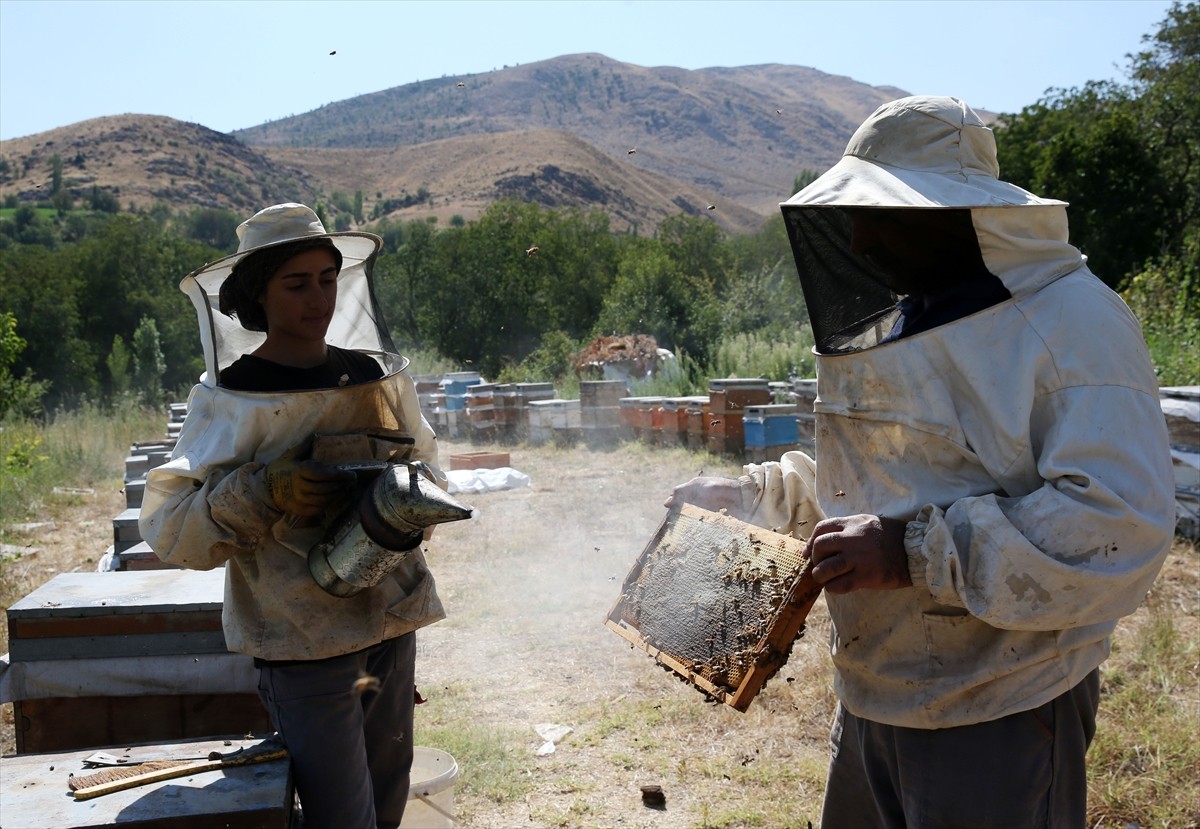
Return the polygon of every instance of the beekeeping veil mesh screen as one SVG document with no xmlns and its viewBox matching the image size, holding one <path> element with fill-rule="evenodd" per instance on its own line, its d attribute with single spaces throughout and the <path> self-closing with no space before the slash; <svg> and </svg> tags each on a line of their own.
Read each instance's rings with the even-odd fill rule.
<svg viewBox="0 0 1200 829">
<path fill-rule="evenodd" d="M 889 333 L 898 315 L 896 307 L 897 296 L 883 284 L 878 273 L 865 258 L 851 252 L 851 223 L 846 210 L 835 208 L 800 208 L 784 205 L 782 209 L 817 347 L 819 353 L 835 353 L 853 351 L 873 346 Z"/>
<path fill-rule="evenodd" d="M 383 241 L 374 234 L 358 232 L 326 232 L 315 214 L 307 207 L 297 204 L 283 204 L 261 211 L 239 227 L 240 251 L 207 264 L 186 276 L 179 287 L 191 300 L 196 310 L 205 361 L 205 374 L 201 382 L 216 386 L 219 371 L 244 354 L 254 351 L 265 339 L 265 333 L 248 330 L 235 318 L 219 311 L 221 285 L 243 258 L 264 247 L 320 237 L 328 238 L 342 255 L 335 312 L 326 335 L 326 343 L 352 350 L 393 353 L 395 347 L 376 298 L 372 276 L 374 263 Z"/>
</svg>

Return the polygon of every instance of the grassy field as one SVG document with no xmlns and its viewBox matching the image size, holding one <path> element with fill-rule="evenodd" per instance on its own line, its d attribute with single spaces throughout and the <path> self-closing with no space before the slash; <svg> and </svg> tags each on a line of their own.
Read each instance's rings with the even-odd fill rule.
<svg viewBox="0 0 1200 829">
<path fill-rule="evenodd" d="M 529 476 L 529 487 L 460 496 L 478 510 L 474 519 L 440 527 L 427 549 L 449 617 L 418 634 L 418 686 L 428 700 L 417 712 L 417 742 L 450 752 L 461 766 L 455 797 L 459 826 L 483 829 L 625 827 L 700 829 L 794 829 L 818 818 L 828 752 L 828 723 L 834 702 L 827 649 L 828 617 L 819 601 L 789 661 L 744 714 L 712 703 L 603 626 L 626 574 L 664 516 L 663 502 L 673 486 L 698 473 L 737 474 L 739 464 L 702 453 L 632 444 L 594 453 L 578 447 L 482 446 L 445 440 L 442 454 L 492 449 L 510 453 L 512 466 Z M 1138 612 L 1120 622 L 1103 676 L 1099 730 L 1090 755 L 1089 826 L 1104 829 L 1200 827 L 1200 558 L 1195 545 L 1178 540 L 1157 583 Z M 116 417 L 94 412 L 64 417 L 49 427 L 7 427 L 0 434 L 0 457 L 5 459 L 0 518 L 0 597 L 6 607 L 60 571 L 90 569 L 111 540 L 111 519 L 122 508 L 121 473 L 130 442 L 160 438 L 166 414 L 131 409 Z M 660 785 L 667 798 L 662 808 L 642 803 L 641 785 Z M 11 706 L 4 706 L 0 729 L 5 753 L 13 751 Z M 539 731 L 551 724 L 571 729 L 549 752 Z"/>
</svg>

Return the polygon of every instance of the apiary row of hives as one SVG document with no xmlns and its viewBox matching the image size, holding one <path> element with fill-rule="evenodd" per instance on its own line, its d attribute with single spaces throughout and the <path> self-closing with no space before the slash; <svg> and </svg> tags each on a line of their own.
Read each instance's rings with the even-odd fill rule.
<svg viewBox="0 0 1200 829">
<path fill-rule="evenodd" d="M 762 378 L 723 378 L 710 380 L 708 394 L 682 397 L 631 396 L 625 380 L 581 381 L 579 399 L 558 399 L 551 383 L 486 383 L 473 373 L 458 373 L 436 378 L 417 378 L 417 388 L 424 412 L 439 435 L 482 443 L 494 442 L 571 445 L 580 442 L 592 448 L 610 446 L 623 441 L 637 441 L 657 446 L 682 446 L 751 461 L 771 460 L 792 449 L 814 452 L 813 404 L 815 400 L 815 379 L 795 379 L 789 382 L 771 382 Z"/>
</svg>

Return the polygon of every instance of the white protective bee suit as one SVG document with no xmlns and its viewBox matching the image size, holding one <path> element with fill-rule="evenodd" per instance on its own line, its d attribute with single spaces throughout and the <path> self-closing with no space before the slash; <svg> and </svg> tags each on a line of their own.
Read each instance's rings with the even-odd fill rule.
<svg viewBox="0 0 1200 829">
<path fill-rule="evenodd" d="M 1106 658 L 1116 621 L 1139 607 L 1171 544 L 1174 522 L 1172 469 L 1156 379 L 1139 326 L 1119 297 L 1090 272 L 1080 251 L 1068 244 L 1065 206 L 998 180 L 993 136 L 969 107 L 949 98 L 908 98 L 883 106 L 854 135 L 841 162 L 782 205 L 817 339 L 816 460 L 798 452 L 746 468 L 742 491 L 756 523 L 805 537 L 818 519 L 866 513 L 905 520 L 910 588 L 827 594 L 838 699 L 851 713 L 876 722 L 925 730 L 979 723 L 1035 708 L 1073 688 Z M 840 207 L 969 208 L 984 263 L 1012 298 L 912 337 L 879 343 L 890 329 L 896 297 L 854 268 Z"/>
<path fill-rule="evenodd" d="M 386 580 L 349 598 L 330 596 L 314 580 L 307 567 L 307 552 L 322 539 L 323 527 L 292 527 L 274 506 L 263 481 L 263 467 L 312 434 L 347 434 L 379 429 L 405 432 L 414 439 L 408 458 L 426 462 L 443 488 L 446 480 L 438 465 L 436 437 L 422 414 L 405 359 L 389 352 L 392 342 L 377 320 L 368 266 L 378 250 L 378 237 L 355 233 L 327 234 L 316 224 L 312 234 L 331 236 L 343 254 L 336 311 L 326 342 L 371 354 L 383 367 L 384 377 L 371 382 L 339 388 L 277 393 L 236 391 L 217 385 L 219 370 L 256 347 L 264 335 L 247 330 L 217 311 L 217 293 L 238 255 L 210 264 L 185 278 L 181 287 L 197 307 L 207 371 L 189 394 L 187 415 L 171 460 L 148 474 L 139 523 L 142 537 L 163 561 L 191 569 L 227 568 L 223 623 L 228 649 L 270 660 L 313 660 L 347 653 L 409 632 L 445 617 L 421 549 L 415 549 Z"/>
</svg>

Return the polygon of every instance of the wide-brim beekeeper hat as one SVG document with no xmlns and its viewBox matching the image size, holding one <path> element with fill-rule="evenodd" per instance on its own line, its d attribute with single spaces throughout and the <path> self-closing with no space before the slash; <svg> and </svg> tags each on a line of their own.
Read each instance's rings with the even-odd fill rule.
<svg viewBox="0 0 1200 829">
<path fill-rule="evenodd" d="M 873 265 L 853 253 L 850 213 L 856 209 L 970 210 L 986 266 L 1013 291 L 1017 285 L 1008 283 L 1012 251 L 1021 246 L 1015 239 L 1027 233 L 1051 240 L 1066 251 L 1066 203 L 1036 195 L 1000 178 L 994 134 L 972 108 L 958 98 L 938 96 L 911 96 L 880 105 L 853 133 L 839 162 L 781 205 L 818 351 L 828 353 L 862 350 L 880 342 L 891 328 L 897 299 Z M 1010 247 L 991 246 L 991 240 L 1002 240 Z"/>
<path fill-rule="evenodd" d="M 328 343 L 351 349 L 378 352 L 393 352 L 394 347 L 375 299 L 372 278 L 373 264 L 382 246 L 382 239 L 375 234 L 354 231 L 328 232 L 315 212 L 304 204 L 284 203 L 263 209 L 238 226 L 237 233 L 239 242 L 237 252 L 207 264 L 187 275 L 179 287 L 192 301 L 196 309 L 205 359 L 205 375 L 201 381 L 215 386 L 220 369 L 227 366 L 243 354 L 253 351 L 265 340 L 265 334 L 245 329 L 236 319 L 220 312 L 220 288 L 238 263 L 252 254 L 269 248 L 317 238 L 327 238 L 341 255 L 336 310 L 325 339 Z"/>
<path fill-rule="evenodd" d="M 861 124 L 850 139 L 841 159 L 830 169 L 784 203 L 782 207 L 861 207 L 978 208 L 1065 205 L 1062 201 L 1042 198 L 1013 184 L 1000 180 L 995 138 L 993 132 L 970 106 L 955 97 L 912 96 L 881 105 Z"/>
</svg>

